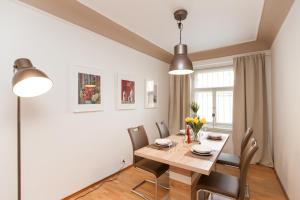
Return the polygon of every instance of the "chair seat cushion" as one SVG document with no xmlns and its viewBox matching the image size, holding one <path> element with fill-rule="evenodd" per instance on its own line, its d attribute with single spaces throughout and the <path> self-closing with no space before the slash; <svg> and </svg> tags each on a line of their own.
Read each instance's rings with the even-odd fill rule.
<svg viewBox="0 0 300 200">
<path fill-rule="evenodd" d="M 139 161 L 135 164 L 135 167 L 139 168 L 143 170 L 147 171 L 151 173 L 157 177 L 161 176 L 163 174 L 169 169 L 169 165 L 161 163 L 151 160 L 145 159 L 143 159 Z"/>
<path fill-rule="evenodd" d="M 240 163 L 240 157 L 236 155 L 232 154 L 225 153 L 221 153 L 218 158 L 217 161 L 217 163 L 221 164 L 228 165 L 236 167 L 239 167 Z"/>
<path fill-rule="evenodd" d="M 223 195 L 237 199 L 238 198 L 239 190 L 239 178 L 217 172 L 210 172 L 212 173 L 208 176 L 207 176 L 202 175 L 197 184 L 197 190 L 201 189 L 206 190 Z"/>
</svg>

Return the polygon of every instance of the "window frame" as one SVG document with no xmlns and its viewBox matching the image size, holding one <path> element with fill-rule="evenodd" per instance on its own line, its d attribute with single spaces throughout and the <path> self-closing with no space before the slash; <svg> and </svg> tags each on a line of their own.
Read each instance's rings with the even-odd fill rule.
<svg viewBox="0 0 300 200">
<path fill-rule="evenodd" d="M 195 88 L 195 75 L 200 71 L 204 72 L 205 71 L 219 71 L 227 69 L 229 69 L 233 70 L 233 65 L 231 64 L 229 65 L 217 67 L 205 68 L 198 68 L 194 69 L 194 72 L 191 79 L 192 83 L 191 91 L 192 101 L 196 100 L 195 99 L 195 93 L 198 92 L 212 92 L 212 100 L 213 98 L 212 106 L 213 104 L 212 112 L 216 114 L 216 95 L 217 91 L 232 91 L 233 93 L 234 86 L 218 87 L 197 88 Z M 228 130 L 232 130 L 232 123 L 217 123 L 217 119 L 215 116 L 213 119 L 213 122 L 208 122 L 207 125 L 208 128 L 224 129 Z"/>
</svg>

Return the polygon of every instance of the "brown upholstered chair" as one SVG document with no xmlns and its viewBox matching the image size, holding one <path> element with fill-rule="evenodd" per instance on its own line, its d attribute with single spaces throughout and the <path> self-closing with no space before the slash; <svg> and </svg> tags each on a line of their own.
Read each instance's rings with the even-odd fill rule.
<svg viewBox="0 0 300 200">
<path fill-rule="evenodd" d="M 168 165 L 151 160 L 136 156 L 135 156 L 133 152 L 133 161 L 134 167 L 145 171 L 152 174 L 154 176 L 155 180 L 156 181 L 148 180 L 144 180 L 140 183 L 134 187 L 133 187 L 131 191 L 143 198 L 148 199 L 145 195 L 137 191 L 135 190 L 146 182 L 149 182 L 155 184 L 155 199 L 157 199 L 158 187 L 159 186 L 164 187 L 162 188 L 168 189 L 170 189 L 158 183 L 158 178 L 163 174 L 169 169 Z M 149 145 L 148 139 L 146 133 L 146 132 L 143 126 L 140 126 L 132 128 L 128 128 L 128 132 L 132 143 L 133 151 L 137 150 L 148 145 Z"/>
<path fill-rule="evenodd" d="M 233 199 L 242 200 L 245 198 L 246 187 L 246 183 L 247 175 L 251 160 L 258 149 L 258 146 L 256 141 L 253 137 L 250 142 L 250 146 L 243 152 L 240 168 L 241 168 L 240 178 L 228 175 L 213 171 L 209 176 L 202 176 L 199 180 L 196 187 L 197 191 L 197 199 L 199 199 L 199 193 L 201 192 L 205 193 L 207 192 L 211 194 L 217 194 L 228 197 Z"/>
<path fill-rule="evenodd" d="M 156 122 L 156 125 L 158 129 L 160 136 L 160 138 L 165 138 L 169 136 L 170 136 L 169 130 L 164 121 L 160 121 L 162 122 Z"/>
<path fill-rule="evenodd" d="M 232 154 L 225 153 L 221 153 L 218 158 L 217 161 L 217 163 L 230 166 L 239 168 L 240 166 L 240 156 Z M 248 128 L 245 134 L 241 144 L 241 151 L 240 155 L 242 155 L 244 151 L 247 146 L 250 139 L 253 133 L 253 129 L 252 128 Z"/>
</svg>

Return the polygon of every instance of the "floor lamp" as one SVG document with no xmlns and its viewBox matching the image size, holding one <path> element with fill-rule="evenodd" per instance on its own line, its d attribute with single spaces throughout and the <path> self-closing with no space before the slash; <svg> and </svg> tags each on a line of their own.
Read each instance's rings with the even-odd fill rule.
<svg viewBox="0 0 300 200">
<path fill-rule="evenodd" d="M 33 97 L 38 96 L 50 90 L 53 84 L 52 82 L 45 73 L 39 70 L 34 67 L 29 59 L 25 58 L 20 58 L 15 61 L 13 68 L 14 68 L 14 75 L 12 81 L 13 93 L 18 96 L 17 99 L 17 159 L 18 167 L 17 165 L 18 174 L 17 172 L 18 182 L 18 200 L 21 200 L 21 97 Z"/>
</svg>

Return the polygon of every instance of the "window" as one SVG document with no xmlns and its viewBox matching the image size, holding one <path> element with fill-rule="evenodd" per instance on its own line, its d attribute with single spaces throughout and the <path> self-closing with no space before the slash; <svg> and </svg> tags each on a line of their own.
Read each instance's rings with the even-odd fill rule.
<svg viewBox="0 0 300 200">
<path fill-rule="evenodd" d="M 229 128 L 232 126 L 232 117 L 233 99 L 233 95 L 234 75 L 232 67 L 227 67 L 225 68 L 217 68 L 211 69 L 195 70 L 194 75 L 193 91 L 194 99 L 199 105 L 198 115 L 207 119 L 208 124 L 214 127 Z"/>
</svg>

